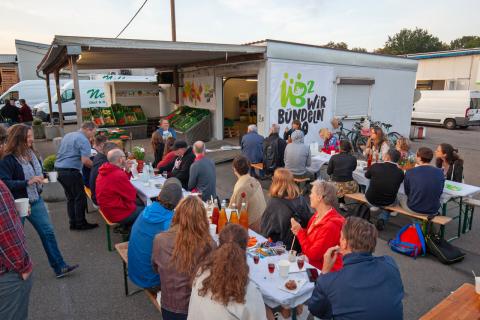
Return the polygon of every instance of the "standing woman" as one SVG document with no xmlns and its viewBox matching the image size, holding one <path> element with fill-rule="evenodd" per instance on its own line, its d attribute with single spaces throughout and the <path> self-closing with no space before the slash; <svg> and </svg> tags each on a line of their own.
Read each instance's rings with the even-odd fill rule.
<svg viewBox="0 0 480 320">
<path fill-rule="evenodd" d="M 363 154 L 367 157 L 372 154 L 374 163 L 377 159 L 376 158 L 378 154 L 378 160 L 382 160 L 387 153 L 390 147 L 388 142 L 384 134 L 382 129 L 379 127 L 374 127 L 370 129 L 370 137 L 367 142 L 366 147 Z"/>
<path fill-rule="evenodd" d="M 157 235 L 154 240 L 152 254 L 153 269 L 160 274 L 161 292 L 162 319 L 167 320 L 187 319 L 189 302 L 192 289 L 192 280 L 199 265 L 216 246 L 209 232 L 209 225 L 206 210 L 200 198 L 193 196 L 187 196 L 177 205 L 170 229 Z"/>
<path fill-rule="evenodd" d="M 157 131 L 154 131 L 152 135 L 151 141 L 152 149 L 154 154 L 154 158 L 153 167 L 157 167 L 158 163 L 162 160 L 164 154 L 165 144 L 161 134 Z"/>
<path fill-rule="evenodd" d="M 437 148 L 435 152 L 436 162 L 436 167 L 442 169 L 444 173 L 445 179 L 457 182 L 463 182 L 463 165 L 464 161 L 459 157 L 457 148 L 455 150 L 452 145 L 445 143 L 441 143 Z"/>
<path fill-rule="evenodd" d="M 50 220 L 49 213 L 41 196 L 43 180 L 44 180 L 42 165 L 33 147 L 33 132 L 31 128 L 23 124 L 18 124 L 9 128 L 3 158 L 0 162 L 0 178 L 7 185 L 15 199 L 24 198 L 28 198 L 31 206 L 31 214 L 25 218 L 33 225 L 41 240 L 51 266 L 55 273 L 57 278 L 61 278 L 76 269 L 78 265 L 69 266 L 64 260 L 58 246 L 52 224 Z"/>
<path fill-rule="evenodd" d="M 350 141 L 346 140 L 342 140 L 340 143 L 340 153 L 332 156 L 328 164 L 327 173 L 336 186 L 337 192 L 337 197 L 340 203 L 344 203 L 344 195 L 358 192 L 359 188 L 358 183 L 353 178 L 353 172 L 357 166 L 357 159 L 351 154 L 352 148 Z"/>
</svg>

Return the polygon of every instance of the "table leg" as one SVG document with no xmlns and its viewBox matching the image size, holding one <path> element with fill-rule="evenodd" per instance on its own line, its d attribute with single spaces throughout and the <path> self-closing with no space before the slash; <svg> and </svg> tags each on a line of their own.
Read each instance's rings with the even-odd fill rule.
<svg viewBox="0 0 480 320">
<path fill-rule="evenodd" d="M 445 227 L 446 226 L 442 225 L 440 227 L 440 238 L 443 239 L 444 239 L 445 233 Z M 443 203 L 442 206 L 442 216 L 446 216 L 447 208 L 447 203 Z"/>
<path fill-rule="evenodd" d="M 460 197 L 459 206 L 459 219 L 458 224 L 457 237 L 460 238 L 461 232 L 461 227 L 462 213 L 463 215 L 462 209 L 462 205 L 463 199 L 464 198 Z"/>
</svg>

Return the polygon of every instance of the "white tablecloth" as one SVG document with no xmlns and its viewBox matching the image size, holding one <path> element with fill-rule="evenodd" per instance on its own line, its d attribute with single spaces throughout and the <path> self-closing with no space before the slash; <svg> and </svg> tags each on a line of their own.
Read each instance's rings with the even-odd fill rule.
<svg viewBox="0 0 480 320">
<path fill-rule="evenodd" d="M 307 167 L 307 170 L 313 173 L 317 173 L 325 163 L 328 163 L 331 157 L 331 155 L 323 152 L 315 154 L 312 154 L 311 163 L 310 167 Z"/>
<path fill-rule="evenodd" d="M 149 182 L 149 185 L 145 185 L 145 183 L 138 178 L 136 179 L 132 179 L 130 180 L 132 184 L 135 188 L 140 199 L 147 205 L 151 204 L 151 199 L 157 197 L 161 189 L 156 187 L 152 187 Z M 161 184 L 165 183 L 166 179 L 160 175 L 158 175 L 148 181 L 152 181 L 155 184 Z M 183 198 L 191 193 L 183 189 L 182 189 L 183 193 Z"/>
<path fill-rule="evenodd" d="M 279 275 L 278 269 L 277 268 L 272 276 L 268 271 L 268 263 L 272 261 L 276 263 L 280 260 L 288 259 L 288 253 L 278 256 L 261 258 L 258 264 L 254 264 L 253 259 L 250 255 L 246 256 L 250 270 L 249 277 L 257 286 L 263 297 L 265 304 L 272 308 L 277 307 L 281 305 L 293 308 L 305 302 L 311 297 L 314 287 L 314 283 L 309 282 L 305 270 L 312 267 L 306 261 L 302 272 L 291 272 L 288 279 L 306 279 L 307 282 L 303 285 L 297 293 L 293 294 L 280 289 L 278 288 L 283 285 L 287 279 L 281 278 Z M 249 229 L 249 235 L 256 237 L 259 243 L 267 240 L 264 237 Z M 295 263 L 295 269 L 298 269 Z"/>
</svg>

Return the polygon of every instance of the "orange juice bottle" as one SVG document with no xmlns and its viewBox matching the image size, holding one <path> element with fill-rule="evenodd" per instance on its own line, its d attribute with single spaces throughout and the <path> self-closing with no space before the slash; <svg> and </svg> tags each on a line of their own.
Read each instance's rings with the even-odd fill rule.
<svg viewBox="0 0 480 320">
<path fill-rule="evenodd" d="M 228 221 L 227 222 L 227 217 L 225 208 L 226 206 L 226 202 L 224 201 L 222 201 L 222 207 L 219 215 L 217 227 L 217 233 L 220 233 L 221 231 Z"/>
<path fill-rule="evenodd" d="M 215 199 L 213 207 L 212 218 L 212 224 L 213 224 L 217 225 L 217 229 L 216 233 L 218 234 L 218 230 L 219 212 L 217 199 Z"/>
<path fill-rule="evenodd" d="M 248 229 L 249 224 L 248 219 L 248 214 L 247 207 L 245 202 L 242 202 L 239 221 L 240 225 L 247 229 Z"/>
<path fill-rule="evenodd" d="M 232 204 L 232 209 L 229 222 L 233 224 L 239 224 L 239 218 L 238 211 L 236 207 L 235 203 Z"/>
</svg>

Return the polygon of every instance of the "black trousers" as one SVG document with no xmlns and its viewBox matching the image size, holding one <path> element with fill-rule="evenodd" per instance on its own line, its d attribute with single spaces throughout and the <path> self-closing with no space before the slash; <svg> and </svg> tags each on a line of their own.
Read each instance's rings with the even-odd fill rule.
<svg viewBox="0 0 480 320">
<path fill-rule="evenodd" d="M 64 189 L 67 200 L 67 208 L 69 219 L 70 226 L 79 226 L 86 223 L 85 214 L 87 204 L 87 200 L 86 195 L 84 189 L 84 185 L 82 176 L 79 170 L 72 169 L 57 169 L 58 173 L 58 180 Z"/>
</svg>

